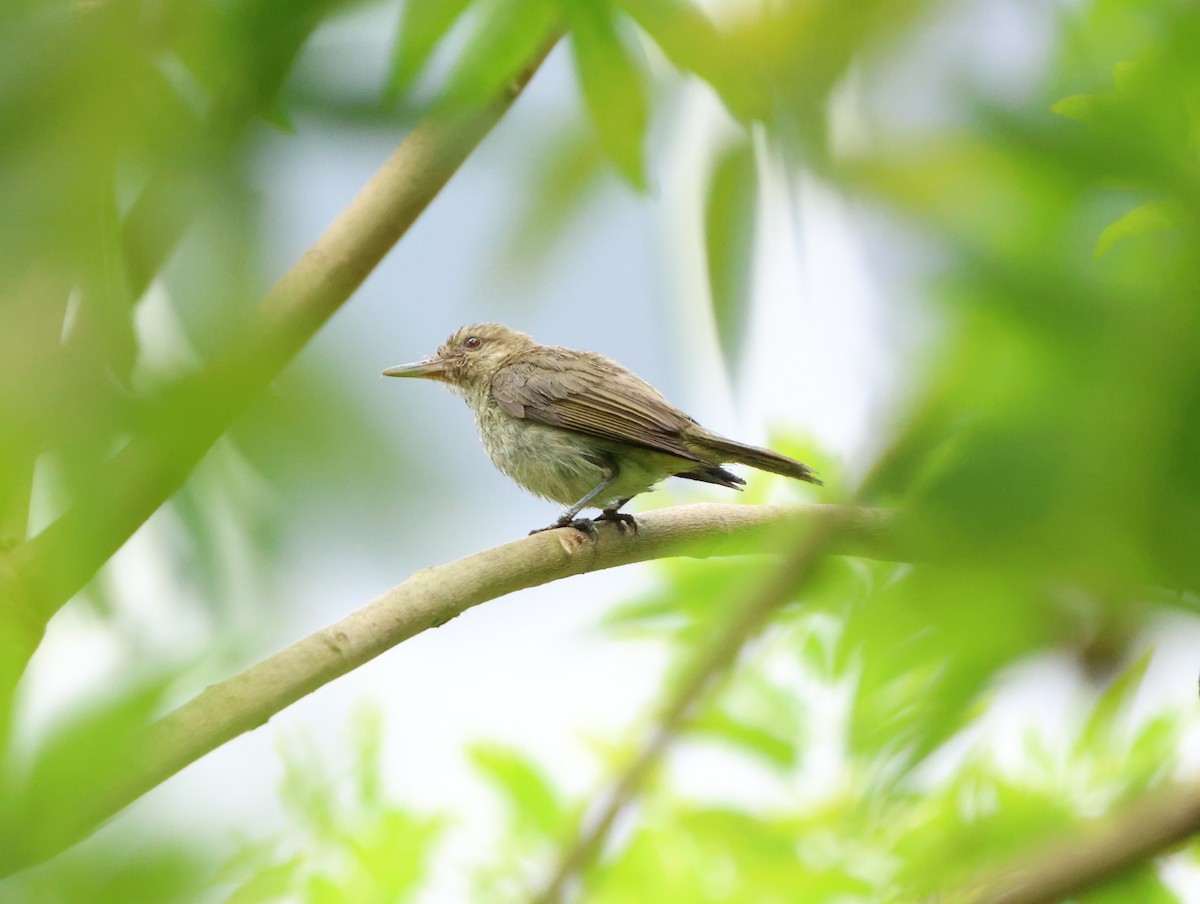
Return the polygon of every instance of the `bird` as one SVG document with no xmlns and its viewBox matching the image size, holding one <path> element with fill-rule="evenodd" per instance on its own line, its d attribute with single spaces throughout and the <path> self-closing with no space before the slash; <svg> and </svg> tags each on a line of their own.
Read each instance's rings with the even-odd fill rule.
<svg viewBox="0 0 1200 904">
<path fill-rule="evenodd" d="M 739 490 L 746 480 L 723 467 L 727 463 L 738 463 L 821 486 L 810 466 L 770 450 L 730 440 L 707 429 L 673 405 L 651 385 L 615 361 L 598 353 L 540 344 L 527 334 L 497 323 L 477 323 L 461 327 L 440 346 L 434 356 L 383 370 L 383 376 L 439 381 L 464 399 L 473 412 L 482 444 L 494 465 L 506 476 L 535 495 L 568 507 L 556 521 L 531 533 L 568 527 L 594 535 L 597 522 L 609 521 L 638 530 L 633 515 L 619 511 L 632 499 L 671 475 Z M 594 520 L 576 517 L 587 507 L 601 510 Z"/>
</svg>

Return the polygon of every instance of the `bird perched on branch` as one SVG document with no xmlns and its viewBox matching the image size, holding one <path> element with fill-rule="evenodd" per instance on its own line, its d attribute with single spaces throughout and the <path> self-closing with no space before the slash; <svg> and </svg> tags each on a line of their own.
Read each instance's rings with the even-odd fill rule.
<svg viewBox="0 0 1200 904">
<path fill-rule="evenodd" d="M 810 467 L 773 451 L 732 441 L 709 431 L 669 403 L 657 390 L 615 361 L 595 353 L 539 344 L 526 334 L 489 322 L 460 328 L 428 359 L 383 370 L 385 376 L 425 378 L 445 383 L 451 391 L 463 397 L 473 411 L 483 445 L 497 469 L 530 492 L 569 507 L 553 524 L 530 533 L 568 526 L 590 533 L 596 530 L 592 521 L 576 517 L 586 507 L 601 509 L 596 521 L 608 520 L 637 527 L 632 516 L 619 510 L 633 498 L 671 475 L 737 489 L 746 481 L 721 466 L 730 461 L 820 485 Z"/>
</svg>

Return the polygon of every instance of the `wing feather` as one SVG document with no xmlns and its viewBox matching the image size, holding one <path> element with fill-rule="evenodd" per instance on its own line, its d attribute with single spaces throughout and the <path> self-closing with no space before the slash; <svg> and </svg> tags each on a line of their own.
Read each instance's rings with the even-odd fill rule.
<svg viewBox="0 0 1200 904">
<path fill-rule="evenodd" d="M 682 432 L 696 422 L 672 405 L 650 385 L 616 363 L 599 355 L 542 347 L 534 351 L 524 351 L 519 359 L 499 370 L 491 383 L 493 399 L 510 415 L 666 453 L 697 462 L 706 461 L 684 443 Z"/>
</svg>

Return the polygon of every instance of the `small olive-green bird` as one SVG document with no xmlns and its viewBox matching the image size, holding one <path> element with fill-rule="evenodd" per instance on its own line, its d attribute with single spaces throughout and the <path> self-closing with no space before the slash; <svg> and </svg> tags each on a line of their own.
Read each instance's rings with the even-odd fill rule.
<svg viewBox="0 0 1200 904">
<path fill-rule="evenodd" d="M 569 507 L 553 524 L 530 533 L 570 526 L 589 533 L 596 530 L 591 520 L 576 518 L 585 507 L 602 510 L 597 520 L 637 525 L 632 516 L 619 510 L 633 498 L 671 475 L 737 489 L 746 481 L 721 466 L 731 461 L 815 484 L 821 484 L 809 466 L 769 450 L 739 443 L 710 432 L 670 403 L 649 384 L 613 360 L 595 353 L 538 344 L 529 335 L 492 322 L 459 328 L 438 350 L 434 357 L 384 370 L 384 376 L 425 378 L 445 383 L 451 391 L 463 397 L 474 413 L 482 443 L 496 468 L 531 493 Z"/>
</svg>

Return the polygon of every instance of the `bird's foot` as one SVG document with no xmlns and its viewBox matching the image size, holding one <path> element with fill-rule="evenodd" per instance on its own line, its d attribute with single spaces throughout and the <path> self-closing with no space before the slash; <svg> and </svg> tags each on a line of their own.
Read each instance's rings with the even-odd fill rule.
<svg viewBox="0 0 1200 904">
<path fill-rule="evenodd" d="M 601 522 L 605 521 L 617 523 L 623 530 L 626 525 L 630 527 L 634 533 L 638 533 L 638 525 L 633 515 L 612 509 L 604 509 L 601 514 L 594 519 L 595 522 Z"/>
<path fill-rule="evenodd" d="M 560 518 L 555 522 L 548 526 L 530 531 L 530 535 L 539 533 L 564 527 L 571 527 L 589 536 L 594 536 L 598 530 L 595 525 L 591 520 L 584 518 L 571 519 L 569 518 Z"/>
</svg>

